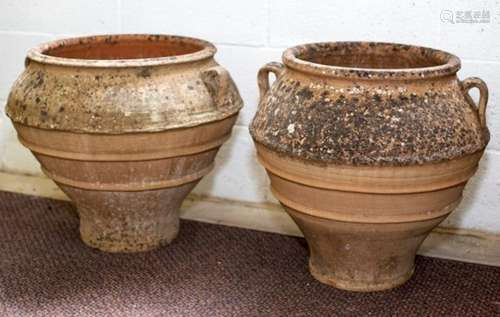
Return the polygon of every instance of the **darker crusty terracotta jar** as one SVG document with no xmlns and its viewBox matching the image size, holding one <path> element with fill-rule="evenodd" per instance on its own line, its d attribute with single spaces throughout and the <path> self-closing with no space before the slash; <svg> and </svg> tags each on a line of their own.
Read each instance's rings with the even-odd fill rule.
<svg viewBox="0 0 500 317">
<path fill-rule="evenodd" d="M 217 64 L 213 58 L 216 50 L 211 43 L 192 38 L 162 35 L 114 35 L 65 39 L 42 45 L 29 51 L 26 61 L 26 68 L 14 85 L 8 99 L 7 114 L 13 122 L 21 142 L 32 151 L 41 164 L 43 171 L 58 184 L 76 205 L 80 218 L 80 231 L 83 241 L 93 247 L 112 252 L 128 252 L 148 250 L 170 242 L 177 235 L 179 224 L 179 208 L 183 200 L 201 178 L 211 170 L 219 147 L 228 139 L 242 102 L 234 83 L 226 70 Z"/>
<path fill-rule="evenodd" d="M 250 129 L 256 145 L 258 157 L 270 176 L 272 191 L 302 230 L 310 248 L 310 271 L 319 281 L 344 289 L 359 291 L 383 290 L 403 284 L 413 274 L 415 252 L 431 230 L 436 226 L 459 204 L 465 184 L 475 171 L 489 138 L 485 116 L 488 93 L 485 83 L 476 77 L 461 81 L 455 76 L 460 67 L 460 59 L 448 53 L 428 48 L 396 44 L 353 42 L 333 42 L 298 46 L 285 50 L 282 63 L 269 63 L 260 70 L 258 77 L 261 96 L 258 110 Z M 479 104 L 475 105 L 467 92 L 473 86 L 480 90 Z M 268 72 L 274 72 L 277 78 L 269 90 Z"/>
</svg>

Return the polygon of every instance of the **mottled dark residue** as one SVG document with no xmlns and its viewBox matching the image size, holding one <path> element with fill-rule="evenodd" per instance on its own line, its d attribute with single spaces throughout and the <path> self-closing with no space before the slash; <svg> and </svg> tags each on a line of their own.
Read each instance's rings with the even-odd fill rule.
<svg viewBox="0 0 500 317">
<path fill-rule="evenodd" d="M 137 74 L 138 77 L 146 78 L 151 77 L 152 71 L 150 67 L 143 67 Z"/>
<path fill-rule="evenodd" d="M 215 120 L 221 120 L 237 113 L 243 104 L 232 81 L 228 82 L 227 95 L 221 98 L 221 109 L 210 108 L 210 100 L 203 95 L 191 94 L 184 96 L 182 92 L 189 85 L 196 91 L 203 89 L 201 77 L 191 75 L 199 72 L 201 67 L 211 67 L 217 65 L 208 54 L 184 54 L 167 58 L 145 58 L 141 52 L 136 60 L 127 59 L 113 60 L 107 55 L 101 60 L 56 57 L 45 53 L 52 51 L 66 52 L 75 49 L 86 50 L 96 44 L 105 48 L 124 41 L 135 43 L 140 40 L 146 45 L 147 35 L 113 35 L 60 40 L 42 45 L 31 50 L 28 59 L 37 62 L 28 64 L 11 91 L 7 102 L 6 113 L 14 123 L 24 123 L 36 128 L 76 132 L 115 134 L 133 132 L 152 132 L 201 124 Z M 197 40 L 159 35 L 150 36 L 151 41 L 165 41 L 167 46 L 172 45 L 174 55 L 177 51 L 176 44 L 184 42 L 188 48 L 193 46 L 206 48 L 213 54 L 213 47 Z M 172 67 L 172 72 L 155 71 L 165 69 L 165 65 L 182 64 L 182 67 Z M 189 102 L 193 105 L 187 109 L 178 106 Z M 177 64 L 171 61 L 175 59 L 182 60 Z M 157 77 L 158 81 L 150 80 Z"/>
<path fill-rule="evenodd" d="M 258 111 L 250 127 L 251 133 L 255 140 L 282 155 L 303 159 L 319 164 L 384 165 L 400 165 L 421 164 L 452 159 L 483 150 L 489 140 L 489 131 L 480 126 L 475 106 L 468 103 L 458 80 L 454 76 L 461 66 L 458 58 L 446 52 L 413 46 L 397 44 L 354 42 L 301 44 L 284 52 L 283 58 L 288 70 L 280 77 L 260 103 Z"/>
<path fill-rule="evenodd" d="M 297 95 L 298 97 L 304 100 L 308 100 L 312 98 L 313 96 L 313 92 L 311 90 L 306 87 L 298 91 Z"/>
<path fill-rule="evenodd" d="M 284 155 L 310 160 L 319 164 L 330 163 L 362 165 L 397 165 L 420 164 L 454 158 L 473 153 L 484 148 L 488 140 L 488 133 L 478 127 L 477 115 L 472 112 L 457 84 L 419 94 L 408 91 L 400 91 L 394 85 L 389 90 L 382 86 L 370 88 L 358 86 L 341 90 L 331 90 L 327 93 L 316 85 L 316 91 L 312 92 L 310 87 L 298 85 L 296 80 L 282 78 L 262 101 L 251 127 L 251 132 L 256 141 Z M 310 100 L 303 96 L 311 96 Z"/>
<path fill-rule="evenodd" d="M 36 73 L 33 84 L 33 88 L 38 88 L 43 85 L 44 81 L 44 76 L 46 75 L 42 72 L 40 71 Z"/>
<path fill-rule="evenodd" d="M 105 38 L 104 41 L 107 44 L 114 45 L 118 44 L 118 41 L 113 37 L 115 36 L 109 36 Z"/>
</svg>

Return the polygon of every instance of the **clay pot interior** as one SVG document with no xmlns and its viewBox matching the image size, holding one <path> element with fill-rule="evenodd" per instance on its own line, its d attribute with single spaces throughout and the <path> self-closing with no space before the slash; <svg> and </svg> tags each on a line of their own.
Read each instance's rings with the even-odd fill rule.
<svg viewBox="0 0 500 317">
<path fill-rule="evenodd" d="M 72 59 L 109 60 L 138 59 L 168 57 L 191 54 L 204 50 L 206 47 L 201 43 L 183 38 L 160 36 L 149 36 L 149 37 L 130 35 L 124 35 L 117 37 L 100 37 L 64 40 L 64 45 L 51 47 L 44 49 L 41 53 L 47 56 Z"/>
</svg>

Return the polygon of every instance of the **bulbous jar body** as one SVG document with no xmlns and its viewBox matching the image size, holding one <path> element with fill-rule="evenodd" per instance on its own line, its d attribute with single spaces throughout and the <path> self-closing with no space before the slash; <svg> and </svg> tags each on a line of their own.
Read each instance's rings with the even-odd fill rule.
<svg viewBox="0 0 500 317">
<path fill-rule="evenodd" d="M 80 216 L 80 228 L 82 239 L 91 246 L 110 252 L 131 252 L 151 249 L 170 242 L 177 234 L 179 223 L 178 210 L 182 201 L 200 179 L 210 171 L 218 149 L 229 137 L 242 102 L 237 89 L 228 72 L 213 60 L 216 49 L 212 44 L 198 39 L 163 35 L 113 35 L 66 39 L 48 43 L 32 49 L 26 59 L 26 68 L 15 83 L 9 96 L 6 111 L 17 131 L 19 140 L 32 151 L 41 164 L 43 171 L 58 184 L 76 205 Z"/>
<path fill-rule="evenodd" d="M 473 77 L 460 82 L 456 75 L 460 67 L 460 59 L 448 53 L 428 48 L 388 43 L 336 42 L 301 45 L 286 50 L 283 56 L 284 64 L 270 63 L 259 71 L 260 103 L 250 128 L 257 149 L 258 157 L 270 175 L 272 191 L 302 230 L 311 250 L 310 271 L 320 281 L 348 290 L 367 291 L 387 289 L 404 283 L 412 275 L 415 253 L 429 232 L 459 204 L 465 184 L 474 173 L 489 138 L 485 116 L 488 89 L 482 80 Z M 478 87 L 482 96 L 477 106 L 468 94 L 468 88 Z M 274 72 L 277 78 L 270 90 L 267 77 L 269 72 Z"/>
</svg>

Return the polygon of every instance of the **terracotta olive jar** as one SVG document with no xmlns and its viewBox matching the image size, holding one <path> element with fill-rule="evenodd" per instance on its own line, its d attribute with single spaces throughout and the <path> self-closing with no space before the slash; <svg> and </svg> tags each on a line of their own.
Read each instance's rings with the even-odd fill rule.
<svg viewBox="0 0 500 317">
<path fill-rule="evenodd" d="M 488 93 L 485 83 L 476 77 L 460 81 L 456 75 L 461 63 L 457 57 L 445 52 L 423 47 L 384 43 L 350 42 L 331 42 L 302 45 L 287 49 L 283 55 L 283 63 L 268 63 L 259 72 L 260 104 L 250 128 L 257 150 L 258 158 L 269 174 L 272 191 L 302 231 L 309 244 L 310 252 L 309 268 L 313 276 L 321 282 L 343 289 L 358 291 L 375 291 L 396 287 L 410 278 L 414 269 L 414 258 L 417 250 L 430 231 L 446 218 L 460 202 L 465 184 L 474 173 L 489 139 L 485 116 Z M 467 91 L 474 87 L 480 90 L 480 102 L 476 106 Z M 276 74 L 275 83 L 269 89 L 268 72 Z"/>
<path fill-rule="evenodd" d="M 111 252 L 131 252 L 148 250 L 171 242 L 177 235 L 179 228 L 179 208 L 183 200 L 201 178 L 212 169 L 218 148 L 229 138 L 242 102 L 237 89 L 228 72 L 214 61 L 215 48 L 211 43 L 193 38 L 162 35 L 114 35 L 64 39 L 41 45 L 29 51 L 26 60 L 26 68 L 15 83 L 8 98 L 6 111 L 17 131 L 20 142 L 32 151 L 41 164 L 43 171 L 75 202 L 80 218 L 80 231 L 83 241 L 90 246 Z"/>
</svg>

